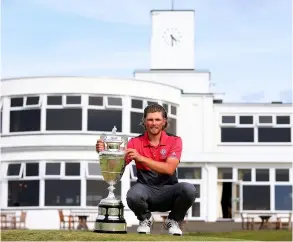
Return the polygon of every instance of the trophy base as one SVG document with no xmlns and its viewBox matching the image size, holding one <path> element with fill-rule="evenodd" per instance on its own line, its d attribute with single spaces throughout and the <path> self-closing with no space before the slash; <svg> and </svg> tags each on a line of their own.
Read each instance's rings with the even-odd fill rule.
<svg viewBox="0 0 293 242">
<path fill-rule="evenodd" d="M 127 232 L 127 225 L 125 220 L 123 216 L 124 211 L 124 207 L 121 201 L 117 200 L 117 205 L 115 202 L 115 205 L 111 204 L 100 203 L 98 207 L 99 207 L 99 214 L 96 220 L 95 225 L 93 232 L 97 233 L 101 233 L 126 234 Z"/>
</svg>

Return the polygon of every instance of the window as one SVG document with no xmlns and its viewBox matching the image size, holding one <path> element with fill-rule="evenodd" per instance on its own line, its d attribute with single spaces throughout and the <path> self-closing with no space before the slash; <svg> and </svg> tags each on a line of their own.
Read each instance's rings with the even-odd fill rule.
<svg viewBox="0 0 293 242">
<path fill-rule="evenodd" d="M 221 142 L 235 142 L 233 143 L 242 142 L 240 143 L 254 142 L 254 128 L 245 128 L 227 127 L 222 127 L 221 130 Z"/>
<path fill-rule="evenodd" d="M 230 114 L 225 115 L 221 115 L 221 124 L 220 122 L 221 130 L 221 142 L 224 143 L 283 143 L 291 143 L 291 121 L 289 115 L 274 115 L 264 114 L 260 115 L 254 114 L 248 115 L 236 114 L 234 115 Z"/>
<path fill-rule="evenodd" d="M 271 209 L 270 204 L 270 185 L 243 185 L 243 210 L 269 210 Z"/>
<path fill-rule="evenodd" d="M 26 178 L 27 177 L 35 177 L 39 176 L 39 163 L 25 163 L 25 170 L 24 170 Z"/>
<path fill-rule="evenodd" d="M 114 126 L 116 126 L 117 130 L 117 132 L 122 132 L 122 110 L 109 110 L 99 109 L 101 110 L 95 109 L 89 109 L 88 112 L 88 119 L 87 130 L 90 131 L 106 131 L 111 132 Z"/>
<path fill-rule="evenodd" d="M 77 104 L 81 104 L 81 96 L 66 96 L 66 104 L 72 105 Z"/>
<path fill-rule="evenodd" d="M 292 211 L 292 185 L 276 185 L 275 188 L 275 210 Z"/>
<path fill-rule="evenodd" d="M 24 207 L 39 206 L 39 180 L 19 180 L 15 181 L 8 181 L 8 207 Z"/>
<path fill-rule="evenodd" d="M 253 124 L 253 116 L 240 116 L 239 119 L 239 123 L 242 124 Z"/>
<path fill-rule="evenodd" d="M 178 173 L 178 179 L 202 179 L 202 172 L 201 167 L 178 167 L 177 171 Z"/>
<path fill-rule="evenodd" d="M 80 176 L 80 163 L 73 163 L 69 162 L 71 163 L 65 163 L 65 176 Z"/>
<path fill-rule="evenodd" d="M 258 182 L 266 182 L 270 181 L 270 170 L 268 169 L 256 169 L 256 170 L 255 174 L 256 178 L 255 180 Z"/>
<path fill-rule="evenodd" d="M 17 162 L 7 164 L 7 168 L 5 177 L 8 181 L 8 194 L 7 201 L 8 207 L 26 207 L 39 206 L 39 175 L 39 162 Z"/>
<path fill-rule="evenodd" d="M 131 107 L 135 109 L 143 109 L 143 101 L 142 100 L 132 99 L 131 102 Z"/>
<path fill-rule="evenodd" d="M 275 172 L 275 181 L 278 182 L 289 182 L 290 178 L 289 180 L 289 169 L 276 169 Z"/>
<path fill-rule="evenodd" d="M 258 130 L 258 141 L 261 142 L 291 142 L 291 128 L 287 128 L 269 127 L 259 127 Z"/>
<path fill-rule="evenodd" d="M 277 116 L 276 119 L 276 124 L 282 124 L 280 125 L 285 124 L 290 124 L 290 116 Z"/>
<path fill-rule="evenodd" d="M 273 120 L 273 117 L 271 116 L 261 116 L 257 117 L 259 118 L 259 123 L 262 124 L 272 124 Z"/>
<path fill-rule="evenodd" d="M 251 181 L 251 169 L 238 169 L 238 180 L 241 181 Z"/>
<path fill-rule="evenodd" d="M 7 172 L 6 177 L 15 178 L 19 178 L 23 175 L 22 174 L 23 167 L 21 163 L 16 163 L 12 164 L 8 164 Z"/>
<path fill-rule="evenodd" d="M 87 112 L 87 131 L 102 131 L 111 132 L 114 126 L 116 126 L 118 132 L 122 132 L 122 97 L 113 97 L 89 96 L 89 101 L 88 99 L 89 104 Z"/>
<path fill-rule="evenodd" d="M 81 96 L 70 95 L 64 96 L 47 96 L 46 119 L 46 130 L 51 131 L 59 131 L 63 130 L 67 131 L 82 130 L 82 115 L 81 100 Z"/>
<path fill-rule="evenodd" d="M 231 168 L 218 168 L 218 179 L 233 179 L 233 169 Z"/>
<path fill-rule="evenodd" d="M 118 97 L 108 97 L 108 105 L 111 106 L 122 106 L 122 98 Z"/>
<path fill-rule="evenodd" d="M 14 97 L 10 98 L 10 132 L 25 132 L 40 131 L 41 125 L 41 100 L 39 96 L 28 96 L 26 97 Z"/>
<path fill-rule="evenodd" d="M 222 123 L 225 124 L 233 124 L 237 121 L 236 120 L 235 116 L 222 116 Z"/>
<path fill-rule="evenodd" d="M 61 180 L 57 179 L 59 180 L 46 180 L 45 183 L 45 206 L 80 206 L 81 188 L 81 181 L 79 180 Z"/>
<path fill-rule="evenodd" d="M 46 165 L 45 172 L 46 176 L 60 176 L 61 174 L 61 163 L 46 163 Z"/>
<path fill-rule="evenodd" d="M 200 217 L 201 216 L 200 211 L 200 203 L 198 202 L 194 202 L 192 206 L 192 217 Z"/>
<path fill-rule="evenodd" d="M 103 106 L 103 97 L 101 96 L 90 96 L 89 99 L 89 106 Z"/>
</svg>

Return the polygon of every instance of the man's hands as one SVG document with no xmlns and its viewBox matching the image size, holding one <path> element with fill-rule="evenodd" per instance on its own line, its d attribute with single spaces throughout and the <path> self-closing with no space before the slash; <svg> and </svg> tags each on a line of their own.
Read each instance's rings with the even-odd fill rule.
<svg viewBox="0 0 293 242">
<path fill-rule="evenodd" d="M 105 148 L 105 144 L 102 140 L 98 139 L 100 140 L 97 140 L 96 146 L 96 150 L 98 153 L 104 150 Z"/>
<path fill-rule="evenodd" d="M 126 151 L 125 156 L 129 158 L 138 162 L 142 162 L 143 158 L 143 156 L 142 156 L 138 153 L 136 149 L 134 149 L 128 148 L 130 149 L 126 149 Z"/>
</svg>

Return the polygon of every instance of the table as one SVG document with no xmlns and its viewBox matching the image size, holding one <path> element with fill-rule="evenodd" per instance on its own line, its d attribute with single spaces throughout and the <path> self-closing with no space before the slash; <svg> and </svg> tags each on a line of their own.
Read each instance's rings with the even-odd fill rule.
<svg viewBox="0 0 293 242">
<path fill-rule="evenodd" d="M 270 215 L 259 215 L 259 217 L 260 217 L 262 221 L 260 226 L 259 229 L 263 229 L 268 228 L 268 224 L 270 224 L 268 222 L 271 217 Z"/>
<path fill-rule="evenodd" d="M 87 221 L 87 219 L 88 215 L 77 215 L 78 217 L 79 223 L 77 227 L 77 230 L 88 230 Z"/>
</svg>

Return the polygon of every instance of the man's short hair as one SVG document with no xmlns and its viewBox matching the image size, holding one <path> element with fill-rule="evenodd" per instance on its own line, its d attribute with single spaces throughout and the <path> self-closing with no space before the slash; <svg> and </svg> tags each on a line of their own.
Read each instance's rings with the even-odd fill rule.
<svg viewBox="0 0 293 242">
<path fill-rule="evenodd" d="M 160 112 L 161 112 L 164 119 L 166 119 L 166 123 L 163 127 L 163 131 L 164 130 L 168 127 L 168 116 L 166 111 L 164 107 L 158 104 L 150 104 L 152 105 L 148 105 L 144 110 L 144 112 L 141 124 L 145 129 L 144 123 L 145 119 L 149 113 Z"/>
</svg>

